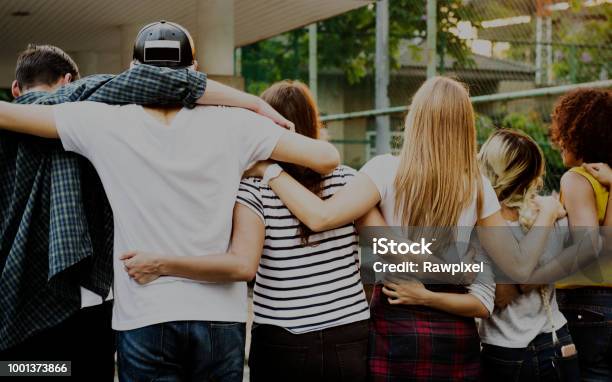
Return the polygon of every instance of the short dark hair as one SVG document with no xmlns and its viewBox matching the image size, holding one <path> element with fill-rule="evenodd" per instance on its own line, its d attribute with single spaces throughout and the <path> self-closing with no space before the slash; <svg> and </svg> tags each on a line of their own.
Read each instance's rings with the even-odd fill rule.
<svg viewBox="0 0 612 382">
<path fill-rule="evenodd" d="M 70 73 L 74 79 L 79 79 L 79 74 L 78 67 L 69 55 L 59 48 L 51 45 L 41 45 L 29 44 L 25 50 L 18 56 L 15 75 L 18 85 L 21 90 L 40 85 L 53 85 L 66 74 Z"/>
<path fill-rule="evenodd" d="M 552 117 L 551 137 L 554 142 L 577 157 L 585 162 L 602 162 L 612 166 L 612 129 L 609 124 L 612 119 L 612 91 L 604 89 L 587 89 L 575 90 L 561 97 L 555 106 Z"/>
</svg>

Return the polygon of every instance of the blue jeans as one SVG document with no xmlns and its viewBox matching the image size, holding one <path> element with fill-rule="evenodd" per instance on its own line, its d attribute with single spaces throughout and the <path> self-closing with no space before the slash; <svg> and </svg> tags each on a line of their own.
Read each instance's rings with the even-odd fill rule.
<svg viewBox="0 0 612 382">
<path fill-rule="evenodd" d="M 557 291 L 557 298 L 561 310 L 568 320 L 570 332 L 578 350 L 582 380 L 589 382 L 612 381 L 612 288 L 586 287 L 588 288 L 565 289 Z"/>
<path fill-rule="evenodd" d="M 189 381 L 198 382 L 210 381 L 229 382 L 241 382 L 243 377 L 245 341 L 245 324 L 229 322 L 185 321 L 177 321 L 158 324 L 132 330 L 118 332 L 118 373 L 120 382 L 185 382 Z"/>
<path fill-rule="evenodd" d="M 578 381 L 578 363 L 575 358 L 567 359 L 562 363 L 559 359 L 561 355 L 560 347 L 573 343 L 566 325 L 556 332 L 560 343 L 555 346 L 551 334 L 547 333 L 540 334 L 525 348 L 509 348 L 486 344 L 482 344 L 482 373 L 484 381 L 507 382 L 541 382 Z M 566 379 L 561 378 L 562 374 Z"/>
</svg>

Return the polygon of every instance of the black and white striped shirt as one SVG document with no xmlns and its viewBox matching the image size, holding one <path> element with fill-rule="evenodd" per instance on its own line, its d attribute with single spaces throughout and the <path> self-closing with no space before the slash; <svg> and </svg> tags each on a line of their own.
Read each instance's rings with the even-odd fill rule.
<svg viewBox="0 0 612 382">
<path fill-rule="evenodd" d="M 265 223 L 265 239 L 263 252 L 256 278 L 254 293 L 254 322 L 279 326 L 297 334 L 369 319 L 369 311 L 359 273 L 358 242 L 354 224 L 348 224 L 341 227 L 312 235 L 307 246 L 303 245 L 298 230 L 299 222 L 271 189 L 254 177 L 242 181 L 236 201 L 252 209 Z M 328 198 L 341 188 L 355 172 L 351 167 L 341 166 L 323 178 L 321 197 Z"/>
</svg>

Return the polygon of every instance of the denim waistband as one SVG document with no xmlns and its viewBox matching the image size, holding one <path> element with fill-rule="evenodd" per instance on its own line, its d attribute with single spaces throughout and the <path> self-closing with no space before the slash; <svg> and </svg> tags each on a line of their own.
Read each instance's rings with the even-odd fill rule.
<svg viewBox="0 0 612 382">
<path fill-rule="evenodd" d="M 587 295 L 587 296 L 591 295 L 596 296 L 608 296 L 612 297 L 612 287 L 579 287 L 577 288 L 557 289 L 557 293 L 572 295 L 583 296 Z"/>
<path fill-rule="evenodd" d="M 537 336 L 530 342 L 528 346 L 533 346 L 537 347 L 548 346 L 553 345 L 552 333 L 542 333 Z M 557 330 L 556 331 L 557 336 L 560 340 L 570 335 L 567 325 L 564 326 Z"/>
<path fill-rule="evenodd" d="M 581 288 L 557 290 L 557 300 L 559 305 L 562 310 L 572 307 L 590 309 L 595 311 L 604 313 L 608 315 L 612 314 L 612 288 L 589 287 L 587 288 Z"/>
<path fill-rule="evenodd" d="M 524 351 L 528 350 L 535 351 L 539 351 L 556 346 L 553 342 L 552 333 L 541 333 L 532 340 L 526 347 L 522 348 L 509 348 L 501 346 L 489 344 L 483 344 L 483 349 L 486 348 L 493 351 L 512 352 Z M 562 345 L 570 344 L 570 334 L 566 324 L 556 331 L 558 339 Z"/>
</svg>

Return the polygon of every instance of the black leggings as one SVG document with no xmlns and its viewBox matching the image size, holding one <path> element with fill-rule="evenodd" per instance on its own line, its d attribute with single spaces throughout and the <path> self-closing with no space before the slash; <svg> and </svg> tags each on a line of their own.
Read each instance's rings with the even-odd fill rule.
<svg viewBox="0 0 612 382">
<path fill-rule="evenodd" d="M 280 327 L 269 325 L 254 325 L 249 356 L 250 378 L 251 382 L 294 381 L 343 381 L 358 382 L 365 381 L 367 377 L 368 320 L 301 334 L 293 334 Z"/>
</svg>

